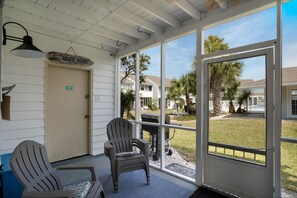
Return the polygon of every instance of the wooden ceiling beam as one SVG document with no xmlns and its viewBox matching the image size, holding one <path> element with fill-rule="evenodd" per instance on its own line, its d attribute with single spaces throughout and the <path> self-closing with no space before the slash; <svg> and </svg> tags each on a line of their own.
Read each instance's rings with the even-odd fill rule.
<svg viewBox="0 0 297 198">
<path fill-rule="evenodd" d="M 162 28 L 142 18 L 137 15 L 126 10 L 122 8 L 120 8 L 115 11 L 115 14 L 119 15 L 122 19 L 127 20 L 135 24 L 136 25 L 141 26 L 141 27 L 150 31 L 157 34 L 163 34 L 165 30 Z"/>
<path fill-rule="evenodd" d="M 12 8 L 6 9 L 8 8 L 4 8 L 9 11 L 6 13 L 10 13 L 15 17 L 8 16 L 9 14 L 5 14 L 4 22 L 5 20 L 5 22 L 13 20 L 22 24 L 26 24 L 25 25 L 30 34 L 30 31 L 34 32 L 38 34 L 41 34 L 45 36 L 54 37 L 61 40 L 68 41 L 72 43 L 75 43 L 91 47 L 93 47 L 107 51 L 113 52 L 113 53 L 119 50 L 119 48 L 117 48 L 111 47 L 103 43 L 98 43 L 98 39 L 97 41 L 93 41 L 87 40 L 80 38 L 77 39 L 73 42 L 73 39 L 77 37 L 74 35 L 69 35 L 69 33 L 64 33 L 60 31 L 62 29 L 59 29 L 59 32 L 52 30 L 54 29 L 49 29 L 45 28 L 46 26 L 51 24 L 44 23 L 44 20 L 41 21 L 41 24 L 44 24 L 44 27 L 41 26 L 35 23 L 35 21 L 24 21 L 24 19 L 29 19 L 26 17 L 19 19 L 15 18 L 16 14 L 17 14 Z M 33 22 L 34 24 L 29 23 Z M 21 16 L 23 15 L 19 15 L 17 16 Z"/>
<path fill-rule="evenodd" d="M 102 28 L 98 26 L 97 25 L 97 21 L 101 21 L 99 20 L 105 17 L 104 16 L 96 14 L 93 12 L 77 5 L 68 1 L 53 0 L 49 1 L 54 5 L 58 6 L 62 8 L 71 12 L 75 12 L 87 18 L 93 22 L 93 26 L 95 23 L 96 25 L 91 27 L 86 31 L 92 33 L 108 38 L 112 39 L 116 41 L 118 40 L 125 43 L 129 44 L 133 44 L 133 45 L 137 43 L 137 40 L 128 37 L 114 32 L 107 29 Z M 47 0 L 38 0 L 41 1 L 47 2 Z"/>
<path fill-rule="evenodd" d="M 118 50 L 118 48 L 114 48 L 107 45 L 104 45 L 104 44 L 92 41 L 83 39 L 81 38 L 77 38 L 79 39 L 76 39 L 75 43 L 76 43 L 89 46 L 99 49 L 100 49 L 112 52 L 113 53 L 117 52 Z"/>
<path fill-rule="evenodd" d="M 29 13 L 34 13 L 34 15 L 49 19 L 58 23 L 64 24 L 66 26 L 74 27 L 81 30 L 84 30 L 91 26 L 91 24 L 85 22 L 80 20 L 78 20 L 70 16 L 61 13 L 55 12 L 55 11 L 48 8 L 46 8 L 42 6 L 29 1 L 19 1 L 16 3 L 13 1 L 5 1 L 5 5 L 11 6 L 18 9 L 23 10 Z"/>
<path fill-rule="evenodd" d="M 228 9 L 228 4 L 227 0 L 215 0 L 217 4 L 218 4 L 220 8 L 224 10 Z"/>
<path fill-rule="evenodd" d="M 40 33 L 48 35 L 52 33 L 54 34 L 52 35 L 59 35 L 57 37 L 70 41 L 70 42 L 77 41 L 77 36 L 81 37 L 80 41 L 92 41 L 92 40 L 97 43 L 99 43 L 105 46 L 109 46 L 114 48 L 117 49 L 124 49 L 128 46 L 126 44 L 117 42 L 117 40 L 113 40 L 104 38 L 90 33 L 86 33 L 82 34 L 82 31 L 77 30 L 74 28 L 69 27 L 55 22 L 52 22 L 48 20 L 34 16 L 28 13 L 23 12 L 10 7 L 5 6 L 5 17 L 8 17 L 17 20 L 22 21 L 25 23 L 30 23 L 35 25 L 33 26 L 38 26 L 42 28 L 33 28 Z M 66 36 L 69 35 L 68 37 Z"/>
<path fill-rule="evenodd" d="M 146 0 L 132 0 L 132 2 L 136 4 L 142 8 L 143 9 L 144 9 L 151 14 L 163 21 L 172 26 L 177 28 L 181 26 L 181 22 L 180 22 L 176 19 L 170 15 L 166 12 L 161 9 L 150 2 L 149 2 Z"/>
<path fill-rule="evenodd" d="M 104 1 L 92 0 L 88 0 L 99 7 L 105 8 L 106 9 L 110 12 L 115 14 L 121 17 L 121 19 L 132 22 L 133 23 L 136 25 L 141 26 L 141 27 L 150 31 L 157 34 L 162 34 L 164 33 L 164 29 L 142 18 L 137 15 L 126 10 L 120 7 L 116 7 L 112 4 L 109 4 Z"/>
<path fill-rule="evenodd" d="M 91 41 L 102 44 L 102 45 L 106 45 L 117 49 L 125 49 L 127 45 L 123 43 L 115 41 L 116 40 L 113 40 L 101 37 L 95 34 L 89 33 L 87 32 L 85 33 L 81 36 L 80 37 L 81 39 Z"/>
<path fill-rule="evenodd" d="M 198 10 L 186 0 L 174 0 L 173 2 L 185 12 L 190 15 L 190 16 L 196 20 L 201 20 L 201 14 L 199 10 Z"/>
<path fill-rule="evenodd" d="M 39 25 L 28 22 L 21 19 L 15 18 L 14 16 L 6 14 L 4 18 L 5 23 L 6 22 L 11 21 L 17 22 L 21 24 L 25 24 L 26 29 L 29 31 L 29 35 L 31 34 L 30 32 L 40 33 L 41 34 L 47 36 L 53 37 L 67 41 L 71 42 L 72 40 L 76 38 L 76 35 L 71 35 L 64 33 L 60 31 L 59 32 L 51 29 L 48 29 Z"/>
<path fill-rule="evenodd" d="M 53 0 L 47 1 L 49 0 L 37 0 L 39 1 L 51 3 L 53 6 L 57 6 L 64 9 L 65 10 L 67 10 L 71 12 L 78 13 L 84 17 L 88 18 L 90 20 L 94 23 L 95 23 L 103 16 L 98 16 L 96 15 L 91 11 L 87 9 L 77 5 L 74 3 L 68 2 L 70 1 Z"/>
<path fill-rule="evenodd" d="M 53 30 L 57 32 L 65 33 L 71 36 L 72 38 L 77 36 L 80 35 L 83 31 L 75 28 L 63 25 L 59 23 L 54 22 L 44 18 L 38 17 L 28 13 L 26 13 L 15 8 L 9 7 L 6 5 L 4 5 L 5 12 L 5 16 L 15 19 L 34 24 L 41 27 L 49 30 Z"/>
<path fill-rule="evenodd" d="M 115 45 L 116 42 L 118 41 L 122 43 L 132 44 L 133 45 L 137 43 L 137 40 L 114 32 L 113 31 L 98 27 L 93 25 L 97 23 L 96 20 L 103 17 L 98 17 L 90 12 L 83 8 L 73 4 L 67 1 L 59 1 L 53 0 L 49 1 L 43 0 L 39 0 L 44 2 L 42 3 L 54 3 L 51 5 L 59 6 L 66 10 L 78 12 L 83 16 L 93 20 L 94 23 L 88 32 L 97 34 L 99 36 L 103 36 L 101 40 L 105 41 L 105 45 L 110 45 L 115 48 L 124 49 Z M 30 14 L 23 13 L 19 10 L 22 8 L 18 6 L 25 6 L 24 4 L 19 4 L 17 6 L 7 3 L 7 6 L 15 7 L 18 9 L 13 9 L 13 11 L 8 13 L 9 17 L 14 17 L 11 13 L 19 12 L 15 16 L 19 16 L 21 15 L 36 24 L 42 27 L 60 30 L 64 33 L 72 34 L 74 31 L 76 36 L 82 36 L 82 34 L 85 30 L 78 29 L 71 27 L 68 25 L 64 25 L 55 21 L 51 21 L 52 18 L 48 19 L 44 17 L 40 16 L 34 16 Z M 48 14 L 48 12 L 54 12 L 47 8 L 44 8 L 41 6 L 30 3 L 26 3 L 27 7 L 26 5 L 26 11 L 41 7 L 44 15 L 50 16 L 53 14 Z M 112 45 L 109 39 L 113 39 L 114 43 Z M 131 27 L 131 32 L 133 31 L 138 32 Z M 82 24 L 75 23 L 76 27 L 77 26 Z M 69 16 L 65 15 L 65 18 L 69 18 Z M 76 20 L 72 16 L 71 20 Z M 92 25 L 91 23 L 86 26 Z M 85 24 L 86 22 L 81 21 Z M 63 21 L 63 16 L 61 20 Z M 146 36 L 142 38 L 147 38 Z M 125 46 L 124 44 L 120 46 Z M 94 30 L 99 31 L 95 32 Z M 36 13 L 34 10 L 34 14 Z M 40 12 L 37 13 L 41 14 Z"/>
<path fill-rule="evenodd" d="M 87 32 L 103 36 L 104 37 L 112 39 L 117 41 L 118 39 L 121 42 L 131 45 L 135 45 L 137 42 L 137 40 L 130 37 L 126 36 L 123 35 L 107 29 L 97 26 L 93 26 L 92 28 L 88 29 L 88 31 Z"/>
<path fill-rule="evenodd" d="M 119 32 L 122 32 L 126 34 L 134 37 L 139 39 L 143 39 L 146 40 L 150 38 L 151 37 L 147 34 L 139 32 L 135 29 L 123 24 L 124 23 L 120 23 L 107 18 L 102 20 L 101 19 L 100 23 L 106 25 L 115 30 Z"/>
</svg>

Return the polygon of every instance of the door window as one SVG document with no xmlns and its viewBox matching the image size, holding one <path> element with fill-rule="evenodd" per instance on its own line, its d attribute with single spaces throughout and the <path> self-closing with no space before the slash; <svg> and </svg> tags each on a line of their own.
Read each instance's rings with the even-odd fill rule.
<svg viewBox="0 0 297 198">
<path fill-rule="evenodd" d="M 249 96 L 255 88 L 260 89 L 263 95 L 265 94 L 266 84 L 266 69 L 265 56 L 258 57 L 248 58 L 237 60 L 215 63 L 208 64 L 209 86 L 209 122 L 208 145 L 208 154 L 262 165 L 266 165 L 266 128 L 265 107 L 266 99 L 263 107 L 254 106 L 257 104 L 257 98 Z M 248 80 L 249 82 L 248 86 L 245 85 Z"/>
</svg>

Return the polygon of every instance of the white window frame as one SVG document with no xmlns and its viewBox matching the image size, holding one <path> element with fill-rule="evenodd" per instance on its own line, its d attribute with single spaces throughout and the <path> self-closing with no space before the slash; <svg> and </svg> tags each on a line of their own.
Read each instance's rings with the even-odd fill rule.
<svg viewBox="0 0 297 198">
<path fill-rule="evenodd" d="M 292 96 L 291 94 L 292 90 L 297 90 L 297 86 L 291 86 L 293 87 L 288 87 L 287 91 L 288 89 L 287 97 L 288 95 L 287 100 L 287 112 L 288 118 L 297 118 L 297 115 L 293 115 L 292 112 L 292 106 L 291 102 L 292 100 Z"/>
</svg>

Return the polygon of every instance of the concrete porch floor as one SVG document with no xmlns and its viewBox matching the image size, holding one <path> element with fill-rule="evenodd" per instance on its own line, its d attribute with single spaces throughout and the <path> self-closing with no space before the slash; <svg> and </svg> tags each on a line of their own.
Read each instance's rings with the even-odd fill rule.
<svg viewBox="0 0 297 198">
<path fill-rule="evenodd" d="M 92 164 L 95 168 L 99 179 L 103 186 L 107 198 L 108 197 L 121 197 L 125 198 L 132 197 L 137 197 L 137 191 L 142 191 L 145 193 L 141 193 L 141 197 L 159 197 L 163 190 L 170 192 L 164 193 L 169 195 L 164 197 L 172 197 L 173 194 L 178 198 L 182 195 L 184 197 L 189 197 L 197 188 L 196 186 L 190 183 L 165 173 L 153 168 L 150 168 L 151 178 L 151 183 L 147 188 L 146 182 L 145 175 L 144 171 L 136 171 L 129 173 L 125 173 L 121 174 L 119 184 L 119 193 L 114 193 L 112 189 L 111 181 L 111 176 L 109 159 L 103 154 L 96 156 L 88 156 L 90 155 L 75 158 L 59 162 L 53 163 L 54 167 L 64 166 L 76 164 Z M 78 180 L 85 180 L 90 176 L 88 171 L 59 171 L 59 176 L 61 180 L 62 184 L 66 185 Z M 173 191 L 179 189 L 178 193 L 179 191 L 185 191 L 178 195 Z M 156 196 L 150 191 L 156 191 Z"/>
</svg>

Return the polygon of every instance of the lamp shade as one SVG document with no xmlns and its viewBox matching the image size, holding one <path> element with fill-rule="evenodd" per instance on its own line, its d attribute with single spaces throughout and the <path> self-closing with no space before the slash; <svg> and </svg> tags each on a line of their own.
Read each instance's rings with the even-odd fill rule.
<svg viewBox="0 0 297 198">
<path fill-rule="evenodd" d="M 43 52 L 35 46 L 34 47 L 32 37 L 28 36 L 24 36 L 23 39 L 23 44 L 19 46 L 12 50 L 11 49 L 11 53 L 17 56 L 29 58 L 39 58 L 44 56 L 45 55 L 44 52 Z"/>
</svg>

